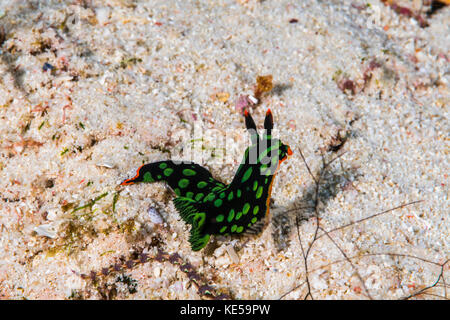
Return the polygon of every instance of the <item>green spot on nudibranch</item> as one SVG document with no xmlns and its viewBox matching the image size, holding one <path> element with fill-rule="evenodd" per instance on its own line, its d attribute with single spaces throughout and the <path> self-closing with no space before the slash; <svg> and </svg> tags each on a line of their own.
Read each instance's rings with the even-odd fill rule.
<svg viewBox="0 0 450 320">
<path fill-rule="evenodd" d="M 197 224 L 197 227 L 201 227 L 204 223 L 205 219 L 205 213 L 203 212 L 199 213 L 196 213 L 193 219 L 193 222 Z"/>
<path fill-rule="evenodd" d="M 253 210 L 253 214 L 256 215 L 259 211 L 259 207 L 260 206 L 256 205 Z"/>
<path fill-rule="evenodd" d="M 167 177 L 171 175 L 172 174 L 174 170 L 171 168 L 166 168 L 163 172 L 166 177 L 167 175 Z"/>
<path fill-rule="evenodd" d="M 188 176 L 192 176 L 196 175 L 196 171 L 189 169 L 185 169 L 182 171 L 183 175 Z"/>
<path fill-rule="evenodd" d="M 252 224 L 256 223 L 258 219 L 255 217 L 253 218 L 252 218 L 251 222 Z"/>
<path fill-rule="evenodd" d="M 241 181 L 243 183 L 249 179 L 252 173 L 253 168 L 251 167 L 249 167 L 244 174 Z"/>
<path fill-rule="evenodd" d="M 215 195 L 214 193 L 209 193 L 204 199 L 203 201 L 205 202 L 214 200 L 216 196 Z"/>
<path fill-rule="evenodd" d="M 220 199 L 216 199 L 218 200 L 215 200 L 214 204 L 216 207 L 220 207 L 222 205 L 223 201 Z"/>
<path fill-rule="evenodd" d="M 243 226 L 239 226 L 236 230 L 237 233 L 241 233 L 243 230 Z"/>
<path fill-rule="evenodd" d="M 224 219 L 224 215 L 221 214 L 217 216 L 216 219 L 217 222 L 222 222 Z"/>
<path fill-rule="evenodd" d="M 279 147 L 277 146 L 271 146 L 269 147 L 262 152 L 261 153 L 258 157 L 258 162 L 261 163 L 263 159 L 267 157 L 267 155 L 271 153 L 273 150 L 274 154 L 276 152 L 275 150 Z"/>
<path fill-rule="evenodd" d="M 179 188 L 175 188 L 174 191 L 177 196 L 180 196 L 181 194 L 181 190 Z"/>
<path fill-rule="evenodd" d="M 234 209 L 231 209 L 227 218 L 227 221 L 230 222 L 232 221 L 235 215 L 235 213 Z"/>
<path fill-rule="evenodd" d="M 274 159 L 273 157 L 271 161 L 272 165 L 272 166 L 276 167 L 276 166 L 279 161 L 279 159 L 274 157 Z"/>
<path fill-rule="evenodd" d="M 253 191 L 257 191 L 256 190 L 258 186 L 258 181 L 254 181 L 253 187 Z"/>
<path fill-rule="evenodd" d="M 242 211 L 241 211 L 237 213 L 236 216 L 236 220 L 239 220 L 242 215 Z"/>
<path fill-rule="evenodd" d="M 233 196 L 233 192 L 232 190 L 229 194 L 227 199 L 230 201 L 233 199 L 234 195 Z"/>
<path fill-rule="evenodd" d="M 154 181 L 152 177 L 150 172 L 146 172 L 144 175 L 143 180 L 145 182 L 152 182 Z"/>
<path fill-rule="evenodd" d="M 187 192 L 186 195 L 186 197 L 192 199 L 194 195 L 194 193 L 192 192 Z"/>
<path fill-rule="evenodd" d="M 225 192 L 221 192 L 219 195 L 219 196 L 221 199 L 225 198 L 226 195 Z"/>
<path fill-rule="evenodd" d="M 220 229 L 220 233 L 224 233 L 226 231 L 227 227 L 228 226 L 224 226 Z"/>
<path fill-rule="evenodd" d="M 240 189 L 238 189 L 237 192 L 237 197 L 240 198 L 242 193 Z"/>
<path fill-rule="evenodd" d="M 263 190 L 264 189 L 260 186 L 257 191 L 256 194 L 256 199 L 258 199 L 262 196 Z"/>
<path fill-rule="evenodd" d="M 243 206 L 243 211 L 242 211 L 245 216 L 248 212 L 250 208 L 250 204 L 249 203 L 245 203 L 244 208 Z"/>
<path fill-rule="evenodd" d="M 237 228 L 237 225 L 233 225 L 231 228 L 231 232 L 235 232 Z"/>
<path fill-rule="evenodd" d="M 271 175 L 271 173 L 270 166 L 268 165 L 262 165 L 261 168 L 261 174 L 266 176 Z"/>
<path fill-rule="evenodd" d="M 186 188 L 189 184 L 189 180 L 187 179 L 181 179 L 178 183 L 179 187 L 182 188 Z"/>
<path fill-rule="evenodd" d="M 167 163 L 163 162 L 164 163 L 160 163 L 159 167 L 160 169 L 164 169 L 167 168 Z"/>
<path fill-rule="evenodd" d="M 196 201 L 200 201 L 204 196 L 204 194 L 202 193 L 198 193 L 197 195 L 196 193 L 195 199 Z"/>
<path fill-rule="evenodd" d="M 201 181 L 197 183 L 197 187 L 200 189 L 201 189 L 207 186 L 208 184 L 208 183 L 204 181 Z"/>
</svg>

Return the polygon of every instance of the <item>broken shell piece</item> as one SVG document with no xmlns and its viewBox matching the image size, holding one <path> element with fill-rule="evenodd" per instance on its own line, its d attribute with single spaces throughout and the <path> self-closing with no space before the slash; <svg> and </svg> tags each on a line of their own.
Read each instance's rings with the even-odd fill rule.
<svg viewBox="0 0 450 320">
<path fill-rule="evenodd" d="M 52 223 L 48 224 L 43 224 L 37 227 L 35 227 L 33 231 L 39 236 L 45 236 L 50 238 L 53 239 L 57 237 L 57 235 L 54 229 L 54 227 Z"/>
<path fill-rule="evenodd" d="M 240 260 L 239 257 L 235 251 L 233 245 L 230 244 L 226 246 L 226 250 L 229 256 L 233 262 L 235 264 L 239 264 Z"/>
<path fill-rule="evenodd" d="M 248 95 L 248 99 L 254 104 L 257 104 L 258 103 L 258 99 L 252 96 L 253 95 Z"/>
<path fill-rule="evenodd" d="M 148 210 L 149 217 L 151 222 L 155 224 L 163 224 L 164 222 L 163 218 L 162 217 L 158 211 L 153 207 L 149 207 Z"/>
<path fill-rule="evenodd" d="M 105 167 L 110 169 L 115 168 L 115 164 L 111 163 L 112 162 L 104 161 L 106 162 L 97 163 L 96 165 L 100 167 Z"/>
<path fill-rule="evenodd" d="M 215 249 L 215 250 L 213 254 L 216 258 L 217 258 L 223 255 L 226 249 L 226 245 L 222 245 Z"/>
</svg>

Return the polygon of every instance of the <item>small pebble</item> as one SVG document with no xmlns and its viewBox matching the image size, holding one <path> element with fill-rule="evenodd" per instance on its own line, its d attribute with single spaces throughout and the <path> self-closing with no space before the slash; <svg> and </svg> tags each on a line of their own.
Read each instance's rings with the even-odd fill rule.
<svg viewBox="0 0 450 320">
<path fill-rule="evenodd" d="M 55 69 L 55 67 L 49 63 L 47 62 L 45 62 L 42 68 L 45 73 L 46 71 Z"/>
<path fill-rule="evenodd" d="M 96 165 L 100 167 L 105 167 L 111 169 L 115 168 L 115 164 L 114 164 L 111 162 L 105 161 L 107 162 L 103 162 L 96 164 Z"/>
</svg>

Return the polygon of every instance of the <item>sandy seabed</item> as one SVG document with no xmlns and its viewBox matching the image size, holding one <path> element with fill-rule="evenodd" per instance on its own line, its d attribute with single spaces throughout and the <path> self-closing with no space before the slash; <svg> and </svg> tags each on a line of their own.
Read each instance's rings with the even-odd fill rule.
<svg viewBox="0 0 450 320">
<path fill-rule="evenodd" d="M 445 7 L 429 15 L 419 1 L 258 1 L 254 0 L 202 1 L 16 1 L 0 0 L 0 299 L 195 299 L 217 297 L 244 299 L 399 299 L 403 298 L 448 299 L 449 269 L 449 121 L 450 7 Z M 294 155 L 281 165 L 272 190 L 272 218 L 260 236 L 217 239 L 204 251 L 193 252 L 188 244 L 189 230 L 173 207 L 173 192 L 162 183 L 117 187 L 123 179 L 131 177 L 142 163 L 167 159 L 195 160 L 223 182 L 230 182 L 249 142 L 238 102 L 240 96 L 254 95 L 257 76 L 273 76 L 273 89 L 263 94 L 250 111 L 260 128 L 268 106 L 274 114 L 277 136 L 292 148 Z"/>
</svg>

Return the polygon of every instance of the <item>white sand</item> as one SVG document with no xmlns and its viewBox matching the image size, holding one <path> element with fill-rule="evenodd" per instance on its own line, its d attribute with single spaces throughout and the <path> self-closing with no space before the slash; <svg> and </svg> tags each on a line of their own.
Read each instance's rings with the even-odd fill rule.
<svg viewBox="0 0 450 320">
<path fill-rule="evenodd" d="M 428 19 L 428 28 L 420 28 L 414 18 L 403 17 L 377 0 L 365 1 L 126 1 L 74 1 L 69 5 L 53 1 L 0 1 L 0 6 L 0 31 L 6 35 L 1 46 L 0 75 L 0 299 L 104 298 L 105 291 L 116 299 L 199 299 L 197 290 L 176 264 L 152 260 L 125 273 L 136 282 L 135 292 L 115 275 L 103 278 L 104 289 L 74 274 L 100 270 L 144 247 L 153 254 L 152 238 L 164 252 L 179 254 L 186 262 L 190 262 L 211 286 L 234 297 L 248 299 L 303 299 L 307 293 L 305 266 L 294 217 L 311 217 L 301 222 L 299 231 L 304 249 L 315 235 L 316 223 L 312 212 L 285 210 L 310 205 L 314 184 L 299 153 L 301 149 L 314 175 L 322 166 L 322 153 L 341 130 L 350 134 L 340 151 L 325 153 L 328 160 L 345 151 L 344 155 L 330 166 L 331 172 L 324 175 L 318 212 L 321 226 L 327 231 L 404 203 L 422 201 L 329 234 L 339 248 L 325 235 L 316 240 L 308 255 L 308 278 L 313 299 L 399 299 L 435 283 L 449 254 L 449 150 L 448 137 L 450 33 L 450 8 L 444 8 Z M 260 126 L 267 106 L 274 112 L 277 135 L 295 151 L 293 157 L 282 164 L 273 189 L 273 220 L 260 237 L 221 242 L 212 256 L 190 250 L 187 228 L 171 203 L 172 195 L 162 183 L 125 187 L 112 210 L 117 185 L 144 162 L 184 158 L 194 132 L 203 132 L 204 146 L 195 146 L 196 160 L 225 182 L 230 182 L 248 143 L 242 117 L 233 106 L 240 94 L 252 94 L 257 75 L 273 74 L 275 88 L 252 113 Z M 417 298 L 430 299 L 449 298 L 444 284 L 450 282 L 447 263 L 442 281 Z M 72 210 L 107 192 L 90 210 Z M 226 135 L 228 154 L 221 155 L 216 143 Z M 354 81 L 354 94 L 341 92 L 347 79 Z M 150 205 L 159 211 L 161 218 L 147 213 Z M 46 61 L 56 68 L 52 72 L 41 69 Z M 415 9 L 417 1 L 401 1 Z M 346 261 L 341 250 L 353 260 Z"/>
</svg>

